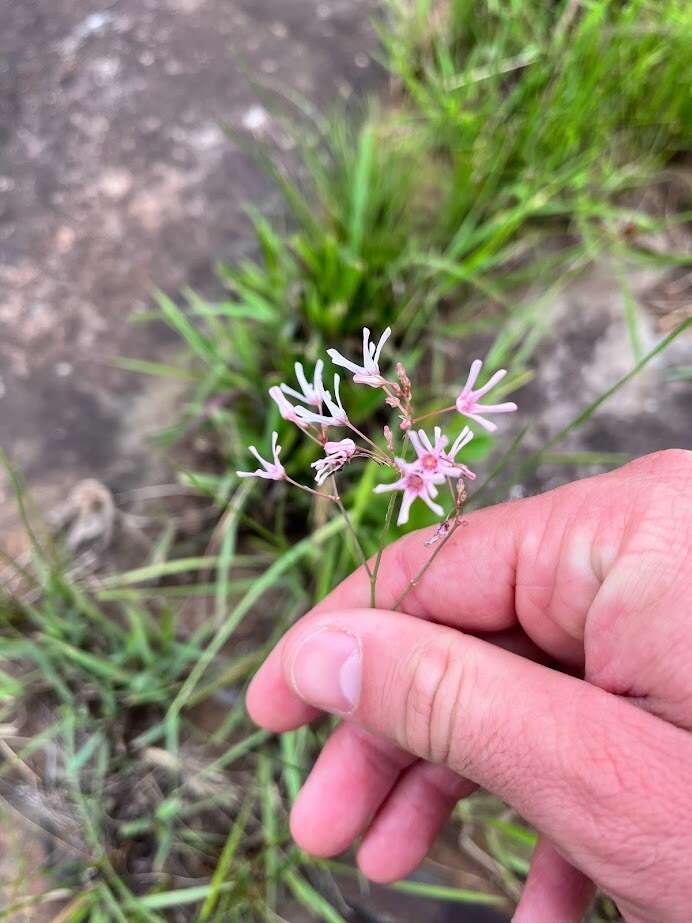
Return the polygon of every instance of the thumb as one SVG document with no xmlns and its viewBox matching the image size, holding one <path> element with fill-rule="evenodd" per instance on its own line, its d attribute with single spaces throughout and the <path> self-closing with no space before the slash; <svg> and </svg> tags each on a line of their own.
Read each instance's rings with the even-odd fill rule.
<svg viewBox="0 0 692 923">
<path fill-rule="evenodd" d="M 692 760 L 692 738 L 685 732 L 596 687 L 527 660 L 474 637 L 403 614 L 374 610 L 354 610 L 340 613 L 317 613 L 303 620 L 288 633 L 256 676 L 248 695 L 248 707 L 255 721 L 278 732 L 303 723 L 315 714 L 303 704 L 345 716 L 421 758 L 444 764 L 505 799 L 555 843 L 561 853 L 614 896 L 631 893 L 634 873 L 649 864 L 655 843 L 657 868 L 666 864 L 666 843 L 674 844 L 681 826 L 680 799 Z M 644 875 L 640 891 L 656 890 L 661 879 Z M 679 882 L 688 900 L 692 900 L 692 882 Z M 692 802 L 687 798 L 687 830 L 692 829 Z M 671 877 L 676 868 L 675 847 L 670 846 Z"/>
</svg>

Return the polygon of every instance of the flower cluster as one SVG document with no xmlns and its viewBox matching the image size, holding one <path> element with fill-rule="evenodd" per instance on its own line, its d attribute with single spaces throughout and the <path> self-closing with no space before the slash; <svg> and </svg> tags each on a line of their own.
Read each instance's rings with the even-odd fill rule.
<svg viewBox="0 0 692 923">
<path fill-rule="evenodd" d="M 253 445 L 249 449 L 262 466 L 252 472 L 238 471 L 238 476 L 287 481 L 304 490 L 340 503 L 334 475 L 355 458 L 373 459 L 396 474 L 395 481 L 376 485 L 375 493 L 401 491 L 403 495 L 397 522 L 401 526 L 408 521 L 411 504 L 419 498 L 438 516 L 444 517 L 444 509 L 437 500 L 440 488 L 448 485 L 454 504 L 455 518 L 459 516 L 465 493 L 464 480 L 474 480 L 475 474 L 457 457 L 473 438 L 473 431 L 466 424 L 451 442 L 440 426 L 435 426 L 431 439 L 424 429 L 415 428 L 420 419 L 413 415 L 413 389 L 402 363 L 396 363 L 396 380 L 385 377 L 380 370 L 381 353 L 392 331 L 388 326 L 375 345 L 367 327 L 363 331 L 363 360 L 361 366 L 334 349 L 326 350 L 332 363 L 352 374 L 352 382 L 383 390 L 386 405 L 399 413 L 399 428 L 402 433 L 400 450 L 397 454 L 393 432 L 389 426 L 384 427 L 384 445 L 380 445 L 359 430 L 349 417 L 340 397 L 340 374 L 334 372 L 331 390 L 324 385 L 324 361 L 318 360 L 310 380 L 301 363 L 295 363 L 296 388 L 283 383 L 268 390 L 283 419 L 290 421 L 321 447 L 324 455 L 312 464 L 316 485 L 321 487 L 331 480 L 333 491 L 326 494 L 291 479 L 281 463 L 277 432 L 272 433 L 272 461 L 264 460 Z M 454 410 L 491 433 L 497 429 L 496 424 L 487 419 L 488 415 L 511 412 L 517 409 L 515 403 L 483 404 L 480 400 L 497 385 L 506 374 L 504 369 L 496 371 L 482 387 L 474 388 L 482 370 L 482 361 L 477 359 L 472 364 L 466 381 L 453 405 L 424 415 L 430 417 Z M 350 434 L 338 439 L 329 438 L 331 429 L 348 430 Z M 405 457 L 410 448 L 415 456 L 409 460 Z M 449 517 L 442 523 L 446 535 Z"/>
</svg>

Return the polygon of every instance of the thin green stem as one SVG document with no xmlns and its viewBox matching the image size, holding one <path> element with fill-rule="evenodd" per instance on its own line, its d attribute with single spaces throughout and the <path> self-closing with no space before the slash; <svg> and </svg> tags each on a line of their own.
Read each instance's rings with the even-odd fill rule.
<svg viewBox="0 0 692 923">
<path fill-rule="evenodd" d="M 373 447 L 378 454 L 383 455 L 382 451 L 378 445 L 371 439 L 357 428 L 354 424 L 349 421 L 347 425 L 349 429 L 356 434 L 362 439 Z"/>
<path fill-rule="evenodd" d="M 412 420 L 412 424 L 416 424 L 422 421 L 442 414 L 456 409 L 456 405 L 451 405 L 441 409 L 434 410 L 422 415 L 417 417 Z"/>
<path fill-rule="evenodd" d="M 333 502 L 337 502 L 337 497 L 333 495 L 321 492 L 300 483 L 288 476 L 285 477 L 286 481 L 296 487 L 316 497 L 329 500 Z"/>
<path fill-rule="evenodd" d="M 312 425 L 308 425 L 307 427 L 299 427 L 304 434 L 305 435 L 316 444 L 323 449 L 325 438 L 321 439 L 316 435 L 312 428 Z M 324 437 L 324 426 L 322 429 L 322 434 Z"/>
<path fill-rule="evenodd" d="M 359 555 L 361 563 L 370 579 L 372 579 L 372 572 L 368 563 L 366 554 L 362 545 L 346 508 L 344 505 L 339 493 L 336 481 L 336 477 L 332 474 L 332 482 L 334 494 L 334 500 L 342 515 L 346 526 L 353 539 Z"/>
<path fill-rule="evenodd" d="M 454 520 L 452 525 L 447 533 L 432 553 L 413 578 L 411 578 L 405 589 L 399 595 L 391 607 L 392 611 L 397 611 L 409 592 L 416 587 L 436 558 L 446 545 L 459 527 L 461 523 L 461 519 L 458 514 Z"/>
<path fill-rule="evenodd" d="M 390 497 L 385 519 L 385 523 L 382 531 L 374 565 L 370 579 L 370 604 L 371 608 L 376 608 L 376 585 L 380 568 L 386 540 L 391 524 L 393 514 L 396 501 L 396 494 L 393 493 Z M 404 436 L 404 443 L 402 449 L 402 458 L 405 459 L 410 440 L 408 438 L 408 431 Z"/>
<path fill-rule="evenodd" d="M 385 524 L 383 528 L 374 566 L 371 573 L 370 580 L 370 604 L 371 608 L 376 608 L 376 585 L 385 545 L 384 543 L 390 527 L 396 499 L 396 494 L 391 494 L 385 519 Z"/>
</svg>

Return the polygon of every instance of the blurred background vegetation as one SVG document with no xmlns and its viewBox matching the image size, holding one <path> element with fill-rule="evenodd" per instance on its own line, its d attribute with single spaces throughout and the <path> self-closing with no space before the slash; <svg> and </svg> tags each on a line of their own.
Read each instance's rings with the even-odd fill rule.
<svg viewBox="0 0 692 923">
<path fill-rule="evenodd" d="M 566 439 L 690 326 L 684 310 L 655 343 L 645 343 L 628 279 L 631 267 L 684 272 L 691 264 L 686 251 L 650 245 L 663 231 L 689 224 L 689 195 L 650 197 L 689 156 L 692 106 L 688 80 L 692 8 L 680 0 L 563 0 L 544 4 L 533 0 L 386 0 L 376 19 L 381 61 L 391 79 L 381 98 L 326 114 L 259 84 L 256 92 L 297 144 L 295 162 L 288 171 L 271 148 L 241 140 L 277 186 L 284 205 L 269 216 L 247 203 L 255 237 L 254 256 L 216 267 L 225 295 L 213 301 L 190 289 L 172 297 L 161 292 L 141 320 L 162 319 L 178 336 L 181 349 L 171 364 L 123 357 L 119 367 L 187 382 L 179 416 L 162 424 L 159 442 L 180 470 L 176 487 L 143 489 L 139 497 L 164 509 L 148 545 L 110 548 L 97 569 L 85 567 L 83 545 L 119 528 L 125 538 L 152 525 L 135 510 L 116 508 L 96 483 L 68 499 L 59 517 L 43 525 L 17 469 L 5 458 L 31 547 L 22 559 L 7 557 L 0 617 L 0 813 L 8 830 L 15 830 L 16 876 L 2 883 L 0 918 L 65 921 L 378 920 L 379 902 L 355 876 L 348 856 L 336 864 L 312 860 L 291 844 L 287 814 L 329 724 L 274 738 L 250 726 L 242 702 L 247 680 L 283 630 L 354 567 L 357 556 L 330 511 L 278 486 L 258 489 L 233 475 L 247 464 L 246 445 L 268 446 L 270 431 L 279 428 L 290 470 L 301 473 L 315 456 L 268 405 L 267 388 L 290 377 L 295 360 L 313 363 L 327 345 L 356 350 L 361 329 L 393 326 L 396 354 L 416 376 L 420 406 L 454 392 L 471 357 L 486 355 L 485 374 L 505 365 L 504 396 L 530 386 L 537 350 L 554 332 L 549 300 L 595 263 L 610 265 L 620 287 L 630 368 L 543 440 L 528 440 L 532 409 L 503 440 L 478 434 L 472 464 L 484 467 L 470 505 L 504 499 L 512 485 L 529 484 L 537 466 L 585 463 L 602 468 L 625 461 L 624 451 L 560 452 Z M 508 808 L 481 794 L 459 806 L 429 871 L 395 887 L 409 903 L 402 919 L 431 919 L 442 901 L 510 911 L 528 867 L 534 835 Z M 383 517 L 372 466 L 352 467 L 344 499 L 367 547 L 375 547 Z M 347 394 L 356 421 L 368 417 L 380 396 L 354 388 Z M 21 818 L 41 837 L 41 859 L 26 848 Z M 605 898 L 593 912 L 592 920 L 618 919 Z M 178 521 L 195 515 L 197 527 L 181 539 Z M 670 378 L 689 379 L 689 366 L 677 365 Z M 414 516 L 412 527 L 428 522 L 425 511 Z"/>
</svg>

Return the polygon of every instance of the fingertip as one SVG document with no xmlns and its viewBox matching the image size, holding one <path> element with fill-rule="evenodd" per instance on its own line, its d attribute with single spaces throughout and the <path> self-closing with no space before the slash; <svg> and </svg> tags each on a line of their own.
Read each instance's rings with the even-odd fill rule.
<svg viewBox="0 0 692 923">
<path fill-rule="evenodd" d="M 412 758 L 394 746 L 375 738 L 356 726 L 345 722 L 334 731 L 321 753 L 298 796 L 291 812 L 290 827 L 295 839 L 306 852 L 323 857 L 337 855 L 349 847 L 368 827 L 373 817 Z"/>
<path fill-rule="evenodd" d="M 325 805 L 323 810 L 316 812 L 303 796 L 303 790 L 296 801 L 291 811 L 289 822 L 291 835 L 299 847 L 307 853 L 318 858 L 330 858 L 344 851 L 350 845 L 351 839 L 335 839 L 331 822 L 329 805 Z"/>
<path fill-rule="evenodd" d="M 359 866 L 367 878 L 384 885 L 399 880 L 412 873 L 422 862 L 458 800 L 469 795 L 475 788 L 474 784 L 453 772 L 445 766 L 422 762 L 417 762 L 407 770 L 374 819 L 363 840 L 357 856 Z"/>
<path fill-rule="evenodd" d="M 358 867 L 366 878 L 376 884 L 387 885 L 401 880 L 414 871 L 421 863 L 423 856 L 418 856 L 413 862 L 409 857 L 403 863 L 397 850 L 393 850 L 390 843 L 388 849 L 383 849 L 380 841 L 370 840 L 367 836 L 357 851 L 356 859 Z"/>
<path fill-rule="evenodd" d="M 265 730 L 275 733 L 281 733 L 295 729 L 314 720 L 319 714 L 318 710 L 304 703 L 287 683 L 282 673 L 280 664 L 275 656 L 271 655 L 269 659 L 262 665 L 251 681 L 246 694 L 245 704 L 247 712 L 253 722 Z"/>
<path fill-rule="evenodd" d="M 252 721 L 259 726 L 267 730 L 274 731 L 272 716 L 268 711 L 266 707 L 267 701 L 262 692 L 262 683 L 259 672 L 252 679 L 246 693 L 245 700 L 245 705 L 246 711 Z"/>
<path fill-rule="evenodd" d="M 521 897 L 511 923 L 552 923 L 556 920 L 566 923 L 580 923 L 595 893 L 595 886 L 584 874 L 569 863 L 553 846 L 545 837 L 540 837 L 532 858 L 529 874 Z"/>
</svg>

